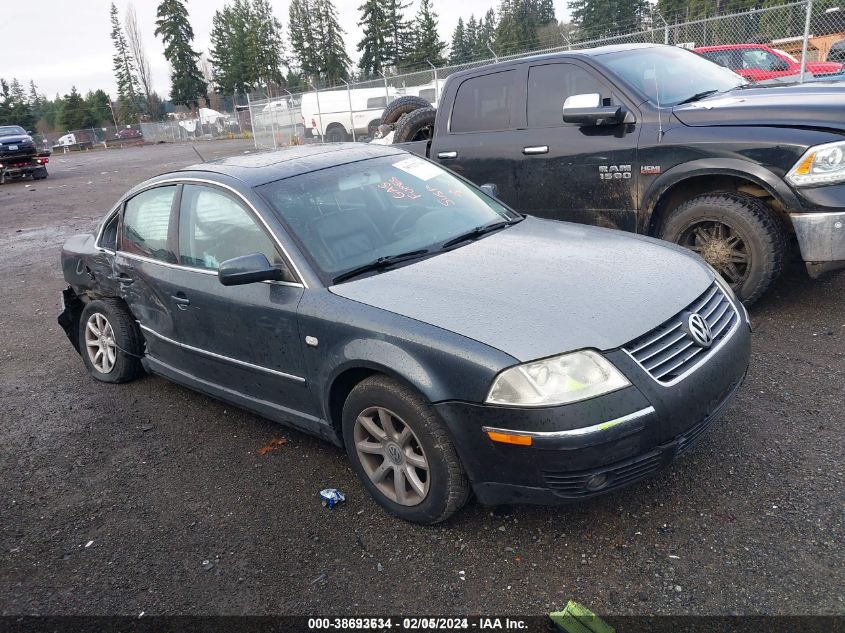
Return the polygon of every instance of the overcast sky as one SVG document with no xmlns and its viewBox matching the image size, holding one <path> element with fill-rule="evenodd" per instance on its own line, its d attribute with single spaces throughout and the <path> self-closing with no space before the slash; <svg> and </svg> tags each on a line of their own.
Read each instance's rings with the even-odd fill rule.
<svg viewBox="0 0 845 633">
<path fill-rule="evenodd" d="M 74 84 L 83 94 L 90 89 L 102 88 L 114 96 L 115 86 L 112 71 L 113 44 L 110 39 L 109 0 L 37 0 L 30 2 L 15 0 L 0 0 L 3 6 L 0 20 L 6 26 L 0 34 L 0 77 L 10 80 L 13 76 L 26 85 L 33 78 L 40 92 L 51 98 L 58 92 L 64 96 Z M 169 92 L 169 70 L 163 55 L 161 42 L 153 36 L 157 0 L 135 0 L 134 4 L 143 33 L 156 91 L 166 98 Z M 447 43 L 459 17 L 468 17 L 470 13 L 480 16 L 491 6 L 498 6 L 498 0 L 433 0 L 433 6 L 439 17 L 441 35 Z M 225 4 L 225 0 L 189 0 L 188 7 L 195 34 L 195 49 L 205 52 L 209 46 L 209 33 L 214 12 Z M 357 62 L 355 46 L 360 37 L 357 8 L 364 0 L 335 0 L 350 57 Z M 288 0 L 271 0 L 276 15 L 287 28 Z M 555 0 L 558 18 L 564 18 L 566 0 Z M 116 0 L 122 19 L 130 0 Z M 415 14 L 420 0 L 415 0 L 411 8 Z"/>
</svg>

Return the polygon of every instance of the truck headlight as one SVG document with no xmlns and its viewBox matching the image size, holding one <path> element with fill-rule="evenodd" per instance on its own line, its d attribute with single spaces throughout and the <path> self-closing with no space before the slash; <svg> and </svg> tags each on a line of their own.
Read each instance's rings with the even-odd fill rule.
<svg viewBox="0 0 845 633">
<path fill-rule="evenodd" d="M 795 164 L 786 176 L 788 182 L 797 187 L 816 184 L 829 184 L 845 181 L 845 142 L 834 142 L 813 147 L 807 150 L 800 160 Z"/>
<path fill-rule="evenodd" d="M 535 407 L 559 405 L 579 401 L 623 388 L 630 385 L 629 381 L 608 361 L 596 351 L 584 350 L 517 365 L 503 371 L 495 378 L 485 401 L 488 404 Z"/>
</svg>

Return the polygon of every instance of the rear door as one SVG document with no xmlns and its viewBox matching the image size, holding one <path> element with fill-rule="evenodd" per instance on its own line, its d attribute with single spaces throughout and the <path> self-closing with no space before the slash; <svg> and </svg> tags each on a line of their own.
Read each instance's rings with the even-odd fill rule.
<svg viewBox="0 0 845 633">
<path fill-rule="evenodd" d="M 114 279 L 118 284 L 122 297 L 139 323 L 147 343 L 148 355 L 170 365 L 179 366 L 184 365 L 182 350 L 176 341 L 177 335 L 174 319 L 174 304 L 170 297 L 178 291 L 176 276 L 178 276 L 175 234 L 175 210 L 178 203 L 179 186 L 170 184 L 147 189 L 126 201 L 121 216 L 118 241 L 113 265 Z M 151 336 L 153 331 L 159 336 Z"/>
<path fill-rule="evenodd" d="M 432 146 L 431 158 L 478 185 L 497 184 L 500 199 L 515 208 L 520 209 L 515 177 L 515 172 L 523 158 L 521 141 L 524 103 L 524 65 L 475 76 L 463 80 L 458 86 L 445 130 L 439 127 Z"/>
<path fill-rule="evenodd" d="M 638 179 L 637 146 L 639 131 L 637 123 L 602 126 L 583 126 L 562 122 L 562 106 L 568 96 L 599 93 L 603 105 L 623 105 L 637 117 L 637 111 L 600 75 L 591 67 L 574 62 L 536 63 L 529 66 L 527 76 L 527 97 L 525 105 L 525 129 L 520 131 L 517 150 L 521 159 L 514 167 L 516 209 L 536 216 L 636 231 L 636 188 Z"/>
</svg>

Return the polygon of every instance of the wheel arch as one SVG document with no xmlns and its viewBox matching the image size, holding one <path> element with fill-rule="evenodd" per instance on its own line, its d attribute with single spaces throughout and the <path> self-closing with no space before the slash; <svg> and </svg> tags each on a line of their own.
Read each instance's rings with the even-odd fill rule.
<svg viewBox="0 0 845 633">
<path fill-rule="evenodd" d="M 656 236 L 664 219 L 676 208 L 691 198 L 710 192 L 730 190 L 747 193 L 765 201 L 784 224 L 789 226 L 788 210 L 801 207 L 796 196 L 779 177 L 764 167 L 736 159 L 727 159 L 720 161 L 705 159 L 683 164 L 666 172 L 652 183 L 643 196 L 642 212 L 637 227 L 639 233 Z"/>
</svg>

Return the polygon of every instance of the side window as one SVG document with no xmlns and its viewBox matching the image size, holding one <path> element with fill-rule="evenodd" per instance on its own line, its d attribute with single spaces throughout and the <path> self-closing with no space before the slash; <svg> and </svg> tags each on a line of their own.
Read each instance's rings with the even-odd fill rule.
<svg viewBox="0 0 845 633">
<path fill-rule="evenodd" d="M 761 49 L 750 49 L 743 52 L 743 67 L 747 69 L 752 69 L 773 70 L 779 58 L 765 50 Z"/>
<path fill-rule="evenodd" d="M 119 214 L 115 213 L 108 221 L 103 228 L 99 244 L 100 247 L 112 250 L 116 250 L 117 246 L 117 235 L 119 219 Z"/>
<path fill-rule="evenodd" d="M 450 132 L 455 133 L 504 130 L 511 129 L 511 114 L 515 90 L 516 70 L 509 70 L 464 80 L 459 87 L 455 100 L 451 117 Z"/>
<path fill-rule="evenodd" d="M 383 97 L 376 97 L 368 98 L 366 104 L 367 109 L 385 108 L 387 104 L 387 96 Z"/>
<path fill-rule="evenodd" d="M 122 225 L 121 250 L 130 253 L 140 255 L 171 263 L 176 263 L 176 257 L 168 245 L 169 228 L 172 205 L 177 186 L 165 186 L 147 190 L 130 199 L 125 206 Z"/>
<path fill-rule="evenodd" d="M 532 66 L 529 71 L 527 107 L 527 124 L 529 128 L 555 127 L 564 125 L 562 118 L 562 106 L 567 97 L 574 95 L 592 93 L 597 93 L 603 96 L 608 91 L 593 74 L 573 64 L 550 64 L 539 66 Z"/>
<path fill-rule="evenodd" d="M 196 185 L 184 185 L 179 222 L 179 263 L 187 266 L 216 270 L 220 263 L 232 258 L 253 253 L 264 253 L 271 263 L 280 263 L 281 260 L 271 239 L 258 223 L 242 204 L 230 195 L 211 187 Z"/>
</svg>

